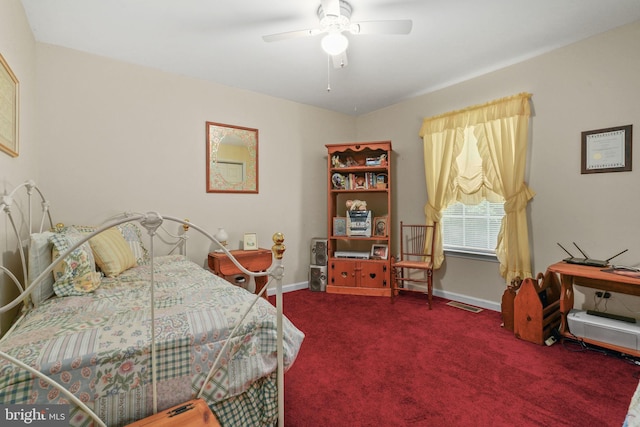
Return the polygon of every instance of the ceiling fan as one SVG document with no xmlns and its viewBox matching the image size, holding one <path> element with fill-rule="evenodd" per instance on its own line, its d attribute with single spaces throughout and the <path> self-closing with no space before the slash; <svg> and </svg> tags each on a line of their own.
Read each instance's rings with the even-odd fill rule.
<svg viewBox="0 0 640 427">
<path fill-rule="evenodd" d="M 346 50 L 348 46 L 348 39 L 343 33 L 347 32 L 354 35 L 365 34 L 410 34 L 412 27 L 412 20 L 390 20 L 355 22 L 351 22 L 352 6 L 344 0 L 322 0 L 317 12 L 320 25 L 316 28 L 298 30 L 262 36 L 265 42 L 272 42 L 296 38 L 325 34 L 321 42 L 322 49 L 332 57 L 334 67 L 339 68 L 346 66 L 347 62 Z"/>
</svg>

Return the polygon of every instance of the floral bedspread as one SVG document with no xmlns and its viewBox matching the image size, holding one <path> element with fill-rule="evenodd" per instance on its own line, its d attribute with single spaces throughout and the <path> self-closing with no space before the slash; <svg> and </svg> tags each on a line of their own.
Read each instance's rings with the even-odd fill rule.
<svg viewBox="0 0 640 427">
<path fill-rule="evenodd" d="M 32 311 L 0 345 L 2 350 L 36 368 L 64 386 L 96 412 L 107 425 L 123 425 L 152 414 L 150 264 L 128 269 L 116 278 L 104 278 L 100 287 L 92 294 L 51 299 Z M 154 259 L 155 299 L 156 369 L 159 410 L 184 402 L 197 394 L 214 361 L 231 332 L 255 297 L 243 289 L 232 285 L 183 257 L 175 255 Z M 261 298 L 254 307 L 223 356 L 203 396 L 213 408 L 223 424 L 226 416 L 265 420 L 265 414 L 237 414 L 238 402 L 257 396 L 268 401 L 251 407 L 262 406 L 277 415 L 276 397 L 273 391 L 273 374 L 277 368 L 275 307 Z M 68 404 L 66 398 L 46 383 L 0 358 L 0 403 Z M 284 361 L 286 370 L 294 362 L 304 336 L 289 320 L 284 318 Z M 91 425 L 91 419 L 81 411 L 71 408 L 71 425 Z M 233 407 L 226 411 L 224 403 L 228 401 Z"/>
<path fill-rule="evenodd" d="M 623 425 L 625 427 L 640 427 L 640 382 L 636 389 L 629 405 L 628 412 L 625 418 Z"/>
</svg>

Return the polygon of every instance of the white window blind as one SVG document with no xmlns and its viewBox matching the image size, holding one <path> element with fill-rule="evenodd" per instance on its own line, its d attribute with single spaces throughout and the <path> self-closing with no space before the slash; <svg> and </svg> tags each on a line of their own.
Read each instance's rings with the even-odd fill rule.
<svg viewBox="0 0 640 427">
<path fill-rule="evenodd" d="M 504 214 L 504 203 L 493 203 L 485 200 L 476 205 L 465 205 L 459 202 L 449 206 L 443 213 L 442 219 L 443 235 L 443 248 L 448 251 L 458 252 L 482 255 L 494 255 L 502 219 Z"/>
</svg>

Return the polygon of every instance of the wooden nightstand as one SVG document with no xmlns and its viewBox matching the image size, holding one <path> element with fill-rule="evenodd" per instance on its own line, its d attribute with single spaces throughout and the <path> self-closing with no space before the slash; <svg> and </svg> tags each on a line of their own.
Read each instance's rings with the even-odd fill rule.
<svg viewBox="0 0 640 427">
<path fill-rule="evenodd" d="M 249 280 L 224 253 L 214 252 L 208 253 L 208 266 L 213 273 L 235 284 L 240 284 L 239 279 Z M 272 265 L 272 252 L 268 249 L 260 249 L 256 250 L 234 250 L 230 251 L 243 267 L 250 271 L 255 272 L 265 271 Z M 255 293 L 258 294 L 266 284 L 268 280 L 267 276 L 255 277 L 256 286 Z M 267 300 L 266 290 L 263 296 Z"/>
</svg>

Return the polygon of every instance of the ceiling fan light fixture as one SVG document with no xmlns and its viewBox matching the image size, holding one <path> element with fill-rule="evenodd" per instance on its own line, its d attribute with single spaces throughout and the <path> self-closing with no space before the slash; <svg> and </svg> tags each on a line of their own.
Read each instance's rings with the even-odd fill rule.
<svg viewBox="0 0 640 427">
<path fill-rule="evenodd" d="M 341 54 L 346 51 L 349 42 L 347 37 L 343 34 L 338 32 L 332 32 L 323 37 L 321 41 L 321 46 L 324 51 L 328 54 L 333 56 Z"/>
</svg>

